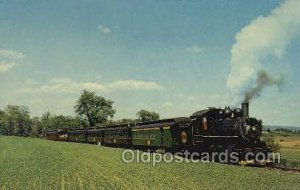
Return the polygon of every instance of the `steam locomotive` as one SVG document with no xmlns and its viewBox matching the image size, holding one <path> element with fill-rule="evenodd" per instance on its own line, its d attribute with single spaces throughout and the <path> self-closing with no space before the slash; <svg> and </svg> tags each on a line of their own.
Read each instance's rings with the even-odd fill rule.
<svg viewBox="0 0 300 190">
<path fill-rule="evenodd" d="M 220 152 L 226 150 L 238 152 L 241 160 L 244 160 L 243 156 L 248 152 L 258 153 L 258 152 L 266 154 L 272 150 L 260 139 L 262 132 L 262 121 L 255 118 L 249 117 L 249 103 L 242 103 L 242 107 L 233 109 L 229 107 L 222 108 L 210 108 L 196 112 L 189 117 L 180 117 L 147 122 L 133 123 L 109 126 L 90 129 L 76 129 L 67 131 L 63 130 L 47 131 L 47 138 L 50 140 L 59 140 L 72 142 L 91 143 L 102 145 L 121 147 L 132 147 L 142 149 L 149 149 L 153 150 L 160 149 L 168 151 L 188 150 L 201 152 L 206 151 L 211 152 L 216 151 Z"/>
</svg>

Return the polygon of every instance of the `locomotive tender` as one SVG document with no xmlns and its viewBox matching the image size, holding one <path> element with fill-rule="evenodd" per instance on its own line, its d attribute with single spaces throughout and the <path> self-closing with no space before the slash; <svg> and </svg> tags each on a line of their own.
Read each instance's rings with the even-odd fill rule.
<svg viewBox="0 0 300 190">
<path fill-rule="evenodd" d="M 262 121 L 249 117 L 249 103 L 242 103 L 242 108 L 230 109 L 228 106 L 223 109 L 219 108 L 210 108 L 196 112 L 189 117 L 180 117 L 146 122 L 126 124 L 110 126 L 93 129 L 77 129 L 65 131 L 65 136 L 62 136 L 62 130 L 58 130 L 57 139 L 53 138 L 55 131 L 50 131 L 46 134 L 49 140 L 63 140 L 72 142 L 93 143 L 100 145 L 104 145 L 122 147 L 132 147 L 151 150 L 162 149 L 170 152 L 179 150 L 204 151 L 222 151 L 226 150 L 238 152 L 242 160 L 245 153 L 250 152 L 256 153 L 261 152 L 265 153 L 270 152 L 270 148 L 260 139 L 262 132 Z"/>
</svg>

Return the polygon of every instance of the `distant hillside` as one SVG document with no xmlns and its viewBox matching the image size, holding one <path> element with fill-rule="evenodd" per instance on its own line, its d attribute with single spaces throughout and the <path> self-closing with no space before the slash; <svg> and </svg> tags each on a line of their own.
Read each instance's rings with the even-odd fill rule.
<svg viewBox="0 0 300 190">
<path fill-rule="evenodd" d="M 300 131 L 300 127 L 291 126 L 287 126 L 275 125 L 264 125 L 264 128 L 265 130 L 269 128 L 272 130 L 278 129 L 279 128 L 283 128 L 287 129 L 292 130 Z"/>
</svg>

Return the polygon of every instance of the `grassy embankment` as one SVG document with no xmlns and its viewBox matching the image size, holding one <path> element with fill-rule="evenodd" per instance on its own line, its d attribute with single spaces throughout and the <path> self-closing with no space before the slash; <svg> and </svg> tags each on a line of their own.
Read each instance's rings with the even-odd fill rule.
<svg viewBox="0 0 300 190">
<path fill-rule="evenodd" d="M 122 149 L 94 146 L 95 145 L 47 141 L 48 140 L 14 137 L 6 137 L 0 136 L 0 189 L 105 189 L 177 189 L 181 188 L 190 189 L 291 189 L 300 189 L 300 175 L 298 174 L 260 168 L 243 167 L 214 163 L 161 163 L 154 167 L 149 164 L 134 163 L 126 164 L 121 161 L 121 153 Z M 296 158 L 300 157 L 299 152 L 295 152 Z"/>
</svg>

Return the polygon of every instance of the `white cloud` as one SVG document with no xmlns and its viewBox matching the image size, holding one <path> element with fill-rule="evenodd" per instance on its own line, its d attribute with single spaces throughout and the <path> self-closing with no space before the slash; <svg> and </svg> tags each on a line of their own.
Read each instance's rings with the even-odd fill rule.
<svg viewBox="0 0 300 190">
<path fill-rule="evenodd" d="M 3 61 L 0 61 L 0 74 L 2 72 L 6 72 L 12 69 L 16 64 L 15 63 L 11 63 Z"/>
<path fill-rule="evenodd" d="M 48 93 L 75 93 L 83 89 L 94 90 L 96 91 L 103 90 L 104 87 L 102 85 L 95 83 L 80 83 L 72 80 L 68 78 L 56 78 L 58 79 L 53 79 L 49 80 L 46 84 L 42 84 L 35 82 L 34 83 L 31 79 L 28 83 L 27 81 L 25 87 L 21 89 L 21 92 L 32 92 L 37 93 L 35 92 Z"/>
<path fill-rule="evenodd" d="M 133 80 L 120 80 L 109 84 L 106 86 L 108 89 L 115 90 L 133 90 L 137 89 L 144 90 L 150 90 L 161 89 L 161 86 L 154 82 L 141 81 Z"/>
<path fill-rule="evenodd" d="M 25 93 L 29 93 L 33 92 L 35 93 L 39 92 L 44 93 L 77 93 L 84 89 L 96 91 L 108 92 L 122 90 L 156 90 L 161 88 L 161 86 L 154 82 L 141 81 L 133 80 L 121 80 L 106 84 L 102 84 L 93 82 L 77 82 L 71 79 L 67 78 L 57 78 L 59 79 L 54 79 L 50 80 L 45 84 L 41 84 L 34 82 L 31 80 L 27 81 L 25 86 L 19 91 Z"/>
<path fill-rule="evenodd" d="M 99 24 L 97 28 L 102 32 L 102 33 L 107 34 L 111 32 L 111 29 L 106 26 L 100 25 Z"/>
<path fill-rule="evenodd" d="M 25 55 L 20 52 L 10 50 L 0 49 L 0 56 L 2 57 L 14 59 L 20 59 L 25 58 Z"/>
<path fill-rule="evenodd" d="M 292 40 L 299 37 L 300 33 L 300 0 L 285 0 L 280 6 L 276 8 L 267 16 L 260 16 L 252 20 L 250 24 L 242 28 L 240 32 L 236 34 L 236 43 L 232 46 L 231 53 L 231 70 L 227 79 L 227 87 L 234 97 L 238 97 L 236 101 L 241 101 L 243 97 L 241 96 L 250 89 L 255 89 L 258 85 L 256 81 L 262 71 L 266 72 L 268 76 L 277 78 L 281 71 L 278 69 L 275 73 L 273 67 L 278 67 L 279 60 L 285 55 L 288 46 Z M 268 65 L 268 60 L 272 60 L 274 58 L 272 65 Z"/>
<path fill-rule="evenodd" d="M 205 49 L 200 47 L 196 45 L 194 45 L 194 46 L 186 48 L 187 51 L 194 53 L 202 53 Z"/>
<path fill-rule="evenodd" d="M 168 101 L 164 103 L 163 103 L 162 107 L 165 108 L 169 108 L 173 106 L 173 103 L 172 103 Z"/>
<path fill-rule="evenodd" d="M 0 73 L 6 72 L 10 70 L 17 65 L 17 63 L 16 65 L 17 60 L 24 58 L 26 56 L 20 52 L 9 50 L 4 49 L 0 49 Z"/>
</svg>

